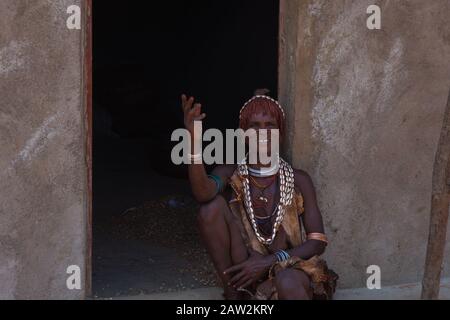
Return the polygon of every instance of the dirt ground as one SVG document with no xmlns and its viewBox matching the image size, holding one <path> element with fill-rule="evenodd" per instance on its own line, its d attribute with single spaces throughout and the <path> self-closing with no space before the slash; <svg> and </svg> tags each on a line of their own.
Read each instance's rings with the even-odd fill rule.
<svg viewBox="0 0 450 320">
<path fill-rule="evenodd" d="M 93 192 L 94 198 L 93 221 L 93 298 L 109 298 L 171 292 L 215 286 L 218 284 L 215 272 L 197 231 L 196 217 L 198 205 L 191 199 L 188 181 L 161 175 L 154 171 L 148 164 L 148 145 L 152 141 L 126 140 L 109 137 L 101 140 L 94 148 L 94 185 Z"/>
</svg>

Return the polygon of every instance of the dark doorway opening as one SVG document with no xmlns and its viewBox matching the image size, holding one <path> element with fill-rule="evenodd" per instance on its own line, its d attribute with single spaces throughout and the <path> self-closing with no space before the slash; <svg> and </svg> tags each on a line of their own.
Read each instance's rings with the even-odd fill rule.
<svg viewBox="0 0 450 320">
<path fill-rule="evenodd" d="M 207 115 L 204 128 L 236 128 L 239 109 L 257 88 L 268 88 L 276 99 L 278 59 L 278 25 L 279 1 L 264 0 L 230 1 L 224 2 L 201 0 L 202 1 L 138 2 L 93 2 L 93 259 L 93 297 L 113 297 L 155 293 L 218 285 L 216 278 L 197 234 L 195 219 L 196 204 L 191 198 L 185 167 L 172 165 L 170 156 L 173 145 L 170 138 L 174 129 L 183 127 L 180 99 L 182 93 L 193 95 L 201 102 Z"/>
</svg>

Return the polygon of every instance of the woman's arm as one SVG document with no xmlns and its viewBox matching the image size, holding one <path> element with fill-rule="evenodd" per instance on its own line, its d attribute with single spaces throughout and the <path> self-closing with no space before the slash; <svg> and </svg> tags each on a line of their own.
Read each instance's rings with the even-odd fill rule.
<svg viewBox="0 0 450 320">
<path fill-rule="evenodd" d="M 305 171 L 299 170 L 294 170 L 295 186 L 301 191 L 304 201 L 304 208 L 305 210 L 302 216 L 303 224 L 305 228 L 306 234 L 317 233 L 324 234 L 324 229 L 322 217 L 317 202 L 315 189 L 311 178 Z M 297 256 L 303 259 L 308 259 L 314 256 L 323 254 L 326 247 L 326 243 L 318 240 L 308 240 L 299 246 L 286 251 L 291 256 Z M 276 261 L 276 258 L 272 257 L 272 260 Z"/>
<path fill-rule="evenodd" d="M 191 164 L 188 165 L 188 171 L 192 192 L 195 199 L 199 202 L 203 203 L 212 200 L 220 190 L 218 190 L 216 181 L 208 177 L 204 164 L 195 164 L 193 160 Z M 188 99 L 186 95 L 182 95 L 182 106 L 184 114 L 184 122 L 186 129 L 190 132 L 191 138 L 191 154 L 194 155 L 194 147 L 195 143 L 201 144 L 202 137 L 194 135 L 194 121 L 202 121 L 207 115 L 201 112 L 201 104 L 197 103 L 194 104 L 194 100 L 193 96 Z M 222 189 L 225 188 L 228 178 L 230 175 L 230 170 L 229 166 L 219 166 L 213 170 L 213 174 L 219 179 L 222 185 Z"/>
<path fill-rule="evenodd" d="M 218 190 L 216 182 L 212 179 L 207 176 L 206 170 L 203 164 L 190 164 L 188 169 L 189 173 L 189 178 L 193 194 L 196 200 L 201 203 L 205 203 L 210 201 L 220 192 L 224 190 L 228 183 L 228 179 L 232 174 L 234 170 L 234 166 L 230 165 L 222 165 L 218 166 L 212 171 L 211 175 L 213 175 L 220 180 L 222 187 Z"/>
</svg>

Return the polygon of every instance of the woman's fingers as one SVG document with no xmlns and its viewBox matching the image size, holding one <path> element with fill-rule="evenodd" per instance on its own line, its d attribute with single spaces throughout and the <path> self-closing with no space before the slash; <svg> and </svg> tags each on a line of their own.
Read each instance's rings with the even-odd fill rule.
<svg viewBox="0 0 450 320">
<path fill-rule="evenodd" d="M 195 103 L 194 105 L 194 98 L 189 98 L 186 102 L 184 109 L 185 109 L 185 112 L 194 116 L 196 116 L 197 110 L 200 110 L 201 112 L 201 106 L 199 103 Z"/>
<path fill-rule="evenodd" d="M 183 110 L 184 112 L 188 112 L 192 111 L 192 106 L 194 102 L 194 98 L 192 97 L 191 97 L 188 99 L 184 94 L 182 97 L 182 102 Z M 184 95 L 184 99 L 183 97 Z"/>
<path fill-rule="evenodd" d="M 201 110 L 202 106 L 199 102 L 194 104 L 195 99 L 192 97 L 188 98 L 185 94 L 182 94 L 181 98 L 182 102 L 182 108 L 189 120 L 202 120 L 207 116 L 203 113 L 202 115 Z"/>
<path fill-rule="evenodd" d="M 187 98 L 187 96 L 183 94 L 182 97 L 183 110 L 184 114 L 185 124 L 190 124 L 195 121 L 199 121 L 203 120 L 206 116 L 206 115 L 201 114 L 201 104 L 197 103 L 198 104 L 194 104 L 194 97 Z"/>
<path fill-rule="evenodd" d="M 246 275 L 244 276 L 240 279 L 240 280 L 236 282 L 234 286 L 237 288 L 242 288 L 246 286 L 244 286 L 250 279 L 251 281 L 251 277 L 247 275 Z"/>
<path fill-rule="evenodd" d="M 252 281 L 254 280 L 250 279 L 241 286 L 238 288 L 246 288 L 252 284 L 254 282 Z"/>
<path fill-rule="evenodd" d="M 182 94 L 181 99 L 182 104 L 182 108 L 183 112 L 185 111 L 186 107 L 187 100 L 187 96 L 184 94 Z"/>
<path fill-rule="evenodd" d="M 196 103 L 192 109 L 193 110 L 191 110 L 194 116 L 195 117 L 196 117 L 200 116 L 201 112 L 201 104 L 197 103 Z"/>
<path fill-rule="evenodd" d="M 244 267 L 244 263 L 240 263 L 242 264 L 235 265 L 227 269 L 222 273 L 224 274 L 229 274 L 239 270 L 243 268 Z"/>
<path fill-rule="evenodd" d="M 236 286 L 236 284 L 240 282 L 239 280 L 240 280 L 247 274 L 243 271 L 241 271 L 241 272 L 234 276 L 233 276 L 229 282 L 231 285 Z"/>
<path fill-rule="evenodd" d="M 190 119 L 195 120 L 200 119 L 202 117 L 201 110 L 201 105 L 199 104 L 195 104 L 193 108 L 189 111 L 189 115 Z"/>
<path fill-rule="evenodd" d="M 206 118 L 206 114 L 204 113 L 199 116 L 194 118 L 194 121 L 201 121 L 205 119 Z"/>
</svg>

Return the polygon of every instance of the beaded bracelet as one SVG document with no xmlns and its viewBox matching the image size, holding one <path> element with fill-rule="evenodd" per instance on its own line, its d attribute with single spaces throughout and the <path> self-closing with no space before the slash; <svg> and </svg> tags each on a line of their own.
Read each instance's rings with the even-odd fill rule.
<svg viewBox="0 0 450 320">
<path fill-rule="evenodd" d="M 284 250 L 280 250 L 275 253 L 275 257 L 276 256 L 278 262 L 282 262 L 287 260 L 290 259 L 290 255 L 285 251 Z"/>
</svg>

